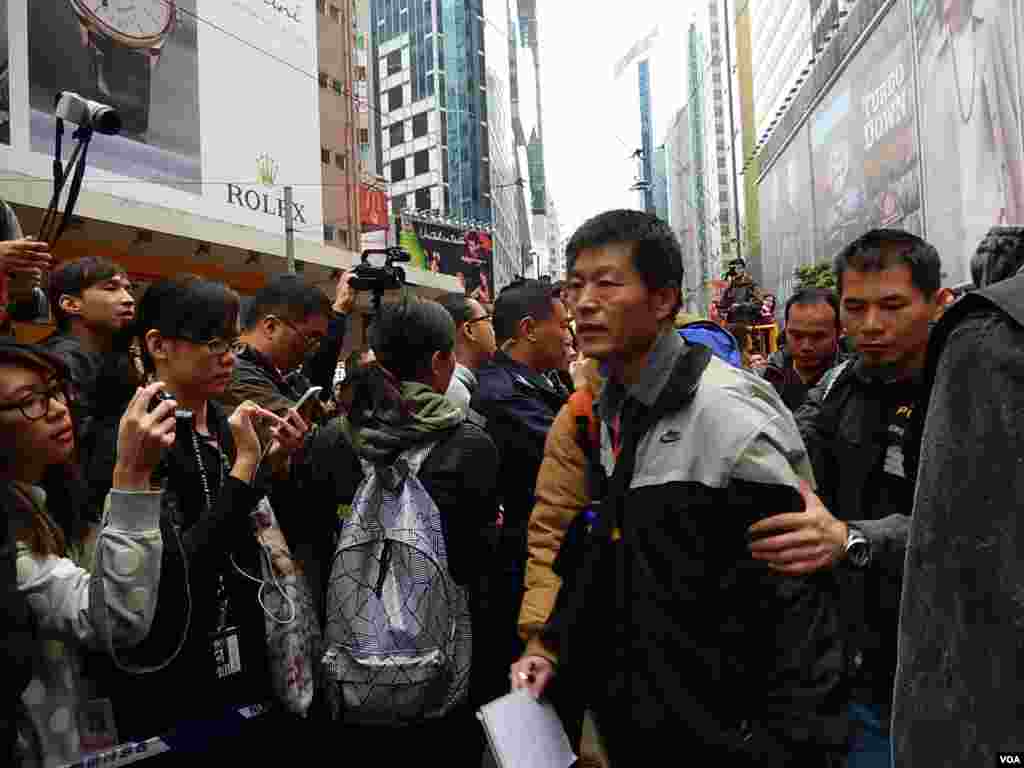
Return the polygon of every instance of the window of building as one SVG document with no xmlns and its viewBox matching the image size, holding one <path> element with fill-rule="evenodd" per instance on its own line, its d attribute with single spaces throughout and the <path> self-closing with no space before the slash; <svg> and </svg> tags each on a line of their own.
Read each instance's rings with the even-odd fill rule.
<svg viewBox="0 0 1024 768">
<path fill-rule="evenodd" d="M 428 131 L 428 113 L 424 112 L 413 116 L 412 123 L 413 138 L 419 138 L 427 135 Z"/>
<path fill-rule="evenodd" d="M 345 155 L 340 153 L 335 153 L 335 163 L 337 167 L 341 170 L 346 170 L 347 166 L 347 159 Z"/>
<path fill-rule="evenodd" d="M 403 90 L 402 86 L 396 86 L 388 91 L 388 105 L 389 111 L 393 111 L 399 108 L 403 105 Z"/>
<path fill-rule="evenodd" d="M 355 46 L 357 50 L 366 50 L 366 35 L 362 32 L 357 32 L 355 36 Z"/>
<path fill-rule="evenodd" d="M 336 229 L 334 225 L 324 224 L 324 241 L 334 241 L 336 234 Z"/>
<path fill-rule="evenodd" d="M 367 81 L 367 71 L 366 67 L 357 64 L 354 68 L 354 79 L 357 81 Z"/>
<path fill-rule="evenodd" d="M 429 150 L 422 150 L 414 154 L 414 175 L 424 174 L 429 172 Z"/>
<path fill-rule="evenodd" d="M 318 77 L 320 88 L 327 88 L 329 81 L 328 74 L 324 72 L 320 72 Z"/>
<path fill-rule="evenodd" d="M 370 145 L 367 143 L 363 143 L 359 145 L 359 150 L 360 160 L 364 167 L 368 165 L 370 160 Z"/>
<path fill-rule="evenodd" d="M 359 144 L 369 144 L 369 132 L 368 128 L 359 128 Z"/>
<path fill-rule="evenodd" d="M 326 5 L 325 0 L 317 0 L 317 9 L 320 14 L 324 14 Z"/>
<path fill-rule="evenodd" d="M 336 93 L 340 95 L 343 93 L 343 89 L 341 81 L 337 79 L 332 79 L 332 88 Z"/>
<path fill-rule="evenodd" d="M 330 149 L 322 147 L 321 150 L 321 161 L 325 164 L 329 164 L 331 159 L 331 153 Z"/>
<path fill-rule="evenodd" d="M 397 73 L 402 70 L 402 51 L 399 49 L 388 54 L 387 59 L 387 73 L 389 76 Z"/>
<path fill-rule="evenodd" d="M 407 197 L 404 195 L 397 195 L 392 198 L 392 212 L 397 213 L 407 208 Z"/>
<path fill-rule="evenodd" d="M 401 145 L 404 141 L 404 122 L 400 121 L 391 125 L 389 129 L 390 146 L 395 147 Z"/>
<path fill-rule="evenodd" d="M 448 149 L 442 149 L 441 157 L 441 161 L 443 182 L 448 185 L 449 182 L 448 157 Z"/>
<path fill-rule="evenodd" d="M 341 245 L 343 247 L 349 247 L 349 233 L 348 229 L 343 228 L 339 228 L 337 231 L 337 240 Z"/>
<path fill-rule="evenodd" d="M 430 210 L 432 206 L 431 199 L 431 193 L 432 187 L 427 187 L 415 191 L 415 208 L 418 210 Z"/>
<path fill-rule="evenodd" d="M 391 162 L 391 178 L 390 180 L 392 183 L 404 180 L 406 177 L 406 161 L 404 157 Z"/>
<path fill-rule="evenodd" d="M 339 21 L 340 15 L 340 11 L 338 7 L 332 4 L 330 7 L 330 15 L 331 19 L 335 21 Z"/>
</svg>

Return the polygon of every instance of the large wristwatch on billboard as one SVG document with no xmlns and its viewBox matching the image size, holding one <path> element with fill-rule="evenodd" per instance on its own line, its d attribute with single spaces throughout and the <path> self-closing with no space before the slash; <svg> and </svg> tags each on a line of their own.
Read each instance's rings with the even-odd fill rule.
<svg viewBox="0 0 1024 768">
<path fill-rule="evenodd" d="M 143 134 L 148 129 L 152 75 L 165 43 L 174 29 L 177 16 L 176 3 L 172 0 L 67 0 L 78 17 L 81 28 L 83 45 L 87 47 L 92 58 L 92 69 L 99 100 L 117 109 L 121 114 L 124 133 Z"/>
</svg>

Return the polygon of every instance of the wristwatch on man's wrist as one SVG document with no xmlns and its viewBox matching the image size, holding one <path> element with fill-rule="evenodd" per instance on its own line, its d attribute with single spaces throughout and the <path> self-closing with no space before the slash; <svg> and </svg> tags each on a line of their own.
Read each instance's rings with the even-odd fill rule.
<svg viewBox="0 0 1024 768">
<path fill-rule="evenodd" d="M 851 565 L 857 568 L 863 568 L 870 564 L 872 552 L 870 542 L 861 530 L 853 526 L 848 526 L 848 531 L 847 540 L 845 546 L 845 556 Z"/>
<path fill-rule="evenodd" d="M 127 3 L 104 0 L 67 0 L 78 18 L 82 34 L 83 45 L 88 48 L 91 58 L 96 99 L 120 111 L 124 133 L 145 134 L 149 124 L 152 74 L 158 62 L 164 45 L 175 27 L 177 12 L 175 0 L 137 0 Z"/>
</svg>

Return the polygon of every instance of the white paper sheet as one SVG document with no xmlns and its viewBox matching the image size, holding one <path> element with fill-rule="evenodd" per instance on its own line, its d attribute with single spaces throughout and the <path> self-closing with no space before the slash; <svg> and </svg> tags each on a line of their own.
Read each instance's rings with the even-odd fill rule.
<svg viewBox="0 0 1024 768">
<path fill-rule="evenodd" d="M 487 734 L 490 746 L 499 768 L 569 768 L 577 758 L 572 749 L 559 717 L 550 703 L 544 700 L 535 700 L 524 688 L 500 698 L 484 706 L 479 710 L 478 715 Z"/>
</svg>

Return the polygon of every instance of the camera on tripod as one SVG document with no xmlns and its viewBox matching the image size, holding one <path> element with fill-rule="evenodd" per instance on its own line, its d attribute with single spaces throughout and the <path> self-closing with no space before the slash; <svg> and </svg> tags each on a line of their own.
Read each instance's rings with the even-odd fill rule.
<svg viewBox="0 0 1024 768">
<path fill-rule="evenodd" d="M 350 287 L 356 291 L 371 291 L 377 296 L 388 290 L 397 290 L 402 288 L 406 281 L 405 270 L 394 263 L 407 263 L 411 261 L 410 255 L 398 246 L 385 249 L 369 249 L 362 252 L 360 264 L 355 267 L 349 282 Z M 386 255 L 384 266 L 376 266 L 370 263 L 370 255 Z"/>
</svg>

